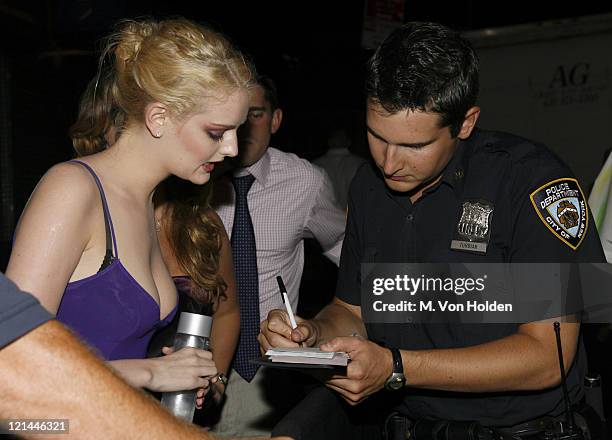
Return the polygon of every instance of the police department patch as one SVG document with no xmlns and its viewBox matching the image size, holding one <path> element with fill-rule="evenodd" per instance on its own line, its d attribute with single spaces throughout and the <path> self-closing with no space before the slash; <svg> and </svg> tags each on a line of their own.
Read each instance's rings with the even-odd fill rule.
<svg viewBox="0 0 612 440">
<path fill-rule="evenodd" d="M 531 201 L 539 217 L 554 235 L 574 250 L 578 248 L 586 234 L 588 226 L 588 210 L 584 195 L 576 179 L 570 178 L 562 178 L 550 182 L 542 186 L 530 194 Z"/>
</svg>

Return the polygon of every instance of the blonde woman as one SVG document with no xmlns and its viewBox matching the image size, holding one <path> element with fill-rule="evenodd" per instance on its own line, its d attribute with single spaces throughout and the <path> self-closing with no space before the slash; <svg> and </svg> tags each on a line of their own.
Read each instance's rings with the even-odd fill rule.
<svg viewBox="0 0 612 440">
<path fill-rule="evenodd" d="M 188 348 L 154 359 L 144 359 L 151 336 L 173 318 L 177 307 L 176 288 L 163 260 L 156 235 L 152 195 L 160 182 L 172 175 L 199 185 L 206 183 L 216 163 L 237 153 L 236 129 L 246 119 L 251 72 L 241 55 L 220 35 L 204 27 L 183 19 L 162 21 L 125 21 L 109 38 L 100 63 L 109 91 L 97 94 L 94 86 L 94 100 L 107 100 L 107 108 L 117 108 L 122 117 L 121 134 L 113 144 L 104 149 L 104 127 L 77 140 L 76 149 L 92 153 L 78 160 L 55 165 L 42 178 L 31 197 L 19 222 L 7 273 L 21 288 L 36 295 L 44 306 L 94 348 L 131 385 L 157 391 L 166 391 L 208 387 L 208 378 L 218 374 L 210 352 Z"/>
</svg>

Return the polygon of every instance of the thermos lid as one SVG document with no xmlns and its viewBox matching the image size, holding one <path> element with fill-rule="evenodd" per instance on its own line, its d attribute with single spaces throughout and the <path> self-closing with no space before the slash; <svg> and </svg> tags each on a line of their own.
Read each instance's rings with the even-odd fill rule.
<svg viewBox="0 0 612 440">
<path fill-rule="evenodd" d="M 205 337 L 209 338 L 213 320 L 211 316 L 186 312 L 181 312 L 177 329 L 177 333 L 193 335 Z"/>
</svg>

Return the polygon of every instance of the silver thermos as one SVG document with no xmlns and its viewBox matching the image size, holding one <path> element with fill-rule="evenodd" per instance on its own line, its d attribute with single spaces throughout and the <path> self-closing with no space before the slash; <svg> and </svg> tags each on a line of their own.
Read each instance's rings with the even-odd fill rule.
<svg viewBox="0 0 612 440">
<path fill-rule="evenodd" d="M 212 317 L 194 313 L 182 312 L 179 319 L 177 330 L 174 341 L 174 350 L 177 351 L 185 347 L 191 347 L 205 350 L 209 350 L 209 339 L 212 323 Z M 170 410 L 174 415 L 192 423 L 195 409 L 196 393 L 197 389 L 189 390 L 169 392 L 164 392 L 161 401 L 162 405 Z"/>
</svg>

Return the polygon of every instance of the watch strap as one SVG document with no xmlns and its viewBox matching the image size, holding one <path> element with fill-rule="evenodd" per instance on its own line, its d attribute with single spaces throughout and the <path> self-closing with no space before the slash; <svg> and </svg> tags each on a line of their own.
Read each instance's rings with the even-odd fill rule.
<svg viewBox="0 0 612 440">
<path fill-rule="evenodd" d="M 402 373 L 403 375 L 403 364 L 401 354 L 398 348 L 390 348 L 391 354 L 392 352 L 393 362 L 393 373 Z"/>
</svg>

